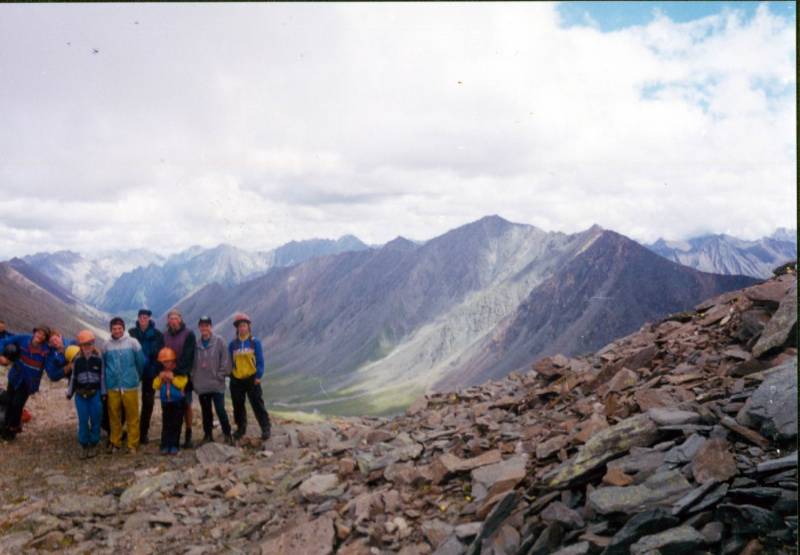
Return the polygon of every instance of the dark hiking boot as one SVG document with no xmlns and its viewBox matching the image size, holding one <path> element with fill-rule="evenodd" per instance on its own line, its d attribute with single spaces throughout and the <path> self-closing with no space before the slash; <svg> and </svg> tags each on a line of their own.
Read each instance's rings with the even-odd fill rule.
<svg viewBox="0 0 800 555">
<path fill-rule="evenodd" d="M 189 433 L 186 433 L 184 442 L 182 446 L 183 449 L 192 449 L 194 446 L 192 439 L 192 435 L 191 432 L 187 432 Z"/>
</svg>

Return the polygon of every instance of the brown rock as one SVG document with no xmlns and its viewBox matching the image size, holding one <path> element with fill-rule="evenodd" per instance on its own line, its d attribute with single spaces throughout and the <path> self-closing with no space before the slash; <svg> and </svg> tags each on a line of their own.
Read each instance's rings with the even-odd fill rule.
<svg viewBox="0 0 800 555">
<path fill-rule="evenodd" d="M 333 553 L 335 534 L 333 522 L 329 516 L 322 516 L 316 520 L 299 524 L 275 538 L 266 541 L 261 544 L 261 555 L 273 555 L 277 553 L 284 555 L 306 555 L 310 553 L 321 555 L 327 555 Z"/>
<path fill-rule="evenodd" d="M 602 480 L 603 483 L 613 486 L 627 486 L 633 483 L 634 479 L 619 468 L 617 467 L 609 467 Z"/>
<path fill-rule="evenodd" d="M 416 400 L 410 405 L 406 411 L 407 416 L 414 416 L 419 414 L 428 408 L 428 401 L 426 397 L 422 396 Z"/>
<path fill-rule="evenodd" d="M 746 297 L 751 300 L 758 303 L 772 303 L 776 308 L 789 290 L 792 282 L 788 280 L 770 280 L 768 281 L 748 288 L 743 291 Z"/>
<path fill-rule="evenodd" d="M 536 445 L 536 453 L 537 459 L 545 459 L 562 449 L 568 442 L 568 436 L 557 436 Z"/>
<path fill-rule="evenodd" d="M 428 520 L 422 523 L 422 531 L 425 537 L 434 548 L 437 547 L 445 541 L 454 531 L 454 527 L 450 524 L 438 519 Z"/>
<path fill-rule="evenodd" d="M 601 550 L 605 548 L 610 544 L 611 538 L 606 536 L 600 536 L 595 534 L 591 532 L 585 532 L 578 538 L 581 540 L 586 541 L 593 545 L 597 550 Z"/>
<path fill-rule="evenodd" d="M 764 549 L 762 544 L 760 543 L 758 539 L 751 539 L 747 544 L 744 549 L 740 553 L 740 555 L 757 555 L 763 552 Z"/>
<path fill-rule="evenodd" d="M 463 459 L 451 454 L 445 454 L 436 459 L 432 464 L 432 480 L 434 484 L 439 484 L 446 480 L 451 475 L 461 472 L 466 472 L 482 466 L 496 463 L 502 460 L 502 456 L 500 451 L 495 449 L 469 459 Z"/>
<path fill-rule="evenodd" d="M 478 499 L 488 496 L 494 496 L 508 491 L 513 488 L 527 476 L 526 469 L 528 456 L 523 454 L 498 463 L 477 468 L 472 471 L 473 487 L 473 495 Z"/>
<path fill-rule="evenodd" d="M 338 469 L 338 473 L 340 477 L 345 477 L 350 476 L 354 472 L 357 467 L 356 461 L 350 458 L 343 458 L 339 460 Z"/>
<path fill-rule="evenodd" d="M 722 482 L 726 481 L 737 474 L 737 468 L 735 459 L 730 451 L 727 441 L 721 438 L 712 438 L 705 442 L 698 451 L 692 461 L 692 467 L 693 475 L 696 481 L 701 484 L 711 481 Z"/>
<path fill-rule="evenodd" d="M 769 441 L 759 433 L 743 426 L 739 424 L 732 418 L 726 416 L 719 422 L 724 426 L 742 436 L 763 449 L 767 449 L 769 445 Z"/>
<path fill-rule="evenodd" d="M 235 485 L 225 492 L 225 498 L 232 499 L 240 497 L 247 492 L 247 487 L 243 484 L 240 483 Z"/>
<path fill-rule="evenodd" d="M 336 554 L 340 555 L 371 555 L 372 552 L 367 539 L 357 539 L 340 547 Z"/>
<path fill-rule="evenodd" d="M 702 326 L 709 326 L 718 322 L 730 313 L 732 309 L 728 304 L 721 304 L 712 308 L 705 313 L 699 323 Z"/>
<path fill-rule="evenodd" d="M 566 365 L 559 365 L 554 362 L 553 358 L 549 357 L 546 357 L 533 364 L 533 370 L 537 372 L 537 374 L 549 379 L 553 379 L 562 376 L 567 372 Z"/>
<path fill-rule="evenodd" d="M 379 430 L 373 430 L 368 433 L 366 437 L 367 443 L 371 445 L 377 443 L 384 442 L 388 442 L 395 438 L 397 434 L 391 432 L 387 430 L 377 429 Z"/>
<path fill-rule="evenodd" d="M 772 349 L 783 345 L 789 338 L 792 330 L 796 330 L 797 318 L 797 288 L 796 283 L 793 283 L 790 289 L 781 301 L 777 311 L 767 323 L 758 341 L 753 347 L 752 352 L 755 357 L 760 357 Z"/>
<path fill-rule="evenodd" d="M 609 427 L 609 425 L 605 417 L 601 414 L 597 413 L 593 413 L 588 420 L 580 423 L 576 428 L 577 432 L 574 437 L 575 441 L 583 444 L 600 431 Z"/>
<path fill-rule="evenodd" d="M 678 404 L 683 400 L 674 394 L 671 389 L 665 388 L 657 389 L 645 389 L 639 390 L 634 393 L 634 399 L 642 411 L 646 411 L 652 408 L 671 407 Z"/>
<path fill-rule="evenodd" d="M 587 475 L 606 462 L 628 451 L 635 446 L 644 446 L 652 444 L 658 436 L 658 428 L 652 420 L 645 415 L 636 415 L 620 422 L 614 426 L 599 432 L 583 445 L 578 454 L 552 471 L 547 473 L 545 477 L 550 487 L 557 488 L 577 480 Z"/>
<path fill-rule="evenodd" d="M 608 383 L 607 386 L 609 392 L 620 392 L 626 389 L 633 387 L 637 384 L 639 378 L 637 374 L 628 368 L 621 368 Z"/>
</svg>

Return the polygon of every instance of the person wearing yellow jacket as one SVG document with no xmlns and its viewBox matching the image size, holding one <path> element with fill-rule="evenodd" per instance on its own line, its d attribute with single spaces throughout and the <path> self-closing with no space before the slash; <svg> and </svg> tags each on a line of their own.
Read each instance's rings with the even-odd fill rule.
<svg viewBox="0 0 800 555">
<path fill-rule="evenodd" d="M 232 364 L 232 371 L 230 381 L 230 389 L 236 427 L 234 438 L 238 440 L 246 434 L 247 422 L 247 416 L 245 406 L 245 396 L 249 399 L 252 409 L 261 429 L 261 439 L 265 441 L 269 439 L 271 432 L 271 422 L 263 400 L 263 394 L 260 383 L 264 373 L 264 360 L 262 348 L 260 341 L 252 336 L 251 329 L 251 321 L 247 314 L 239 313 L 234 316 L 234 326 L 237 331 L 237 335 L 229 345 L 229 352 Z"/>
</svg>

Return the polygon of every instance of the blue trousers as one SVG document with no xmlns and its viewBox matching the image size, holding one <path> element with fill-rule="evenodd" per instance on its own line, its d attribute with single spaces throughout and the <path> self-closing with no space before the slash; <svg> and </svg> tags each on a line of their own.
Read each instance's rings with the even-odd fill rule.
<svg viewBox="0 0 800 555">
<path fill-rule="evenodd" d="M 231 433 L 231 428 L 225 407 L 225 396 L 224 392 L 213 392 L 207 393 L 199 394 L 199 398 L 202 412 L 202 420 L 204 435 L 208 437 L 212 437 L 213 423 L 212 405 L 218 417 L 223 433 L 227 438 Z"/>
<path fill-rule="evenodd" d="M 100 393 L 99 391 L 90 397 L 85 398 L 79 394 L 75 393 L 75 402 L 78 415 L 78 441 L 84 447 L 98 445 L 100 438 L 100 434 L 102 415 L 102 406 Z"/>
</svg>

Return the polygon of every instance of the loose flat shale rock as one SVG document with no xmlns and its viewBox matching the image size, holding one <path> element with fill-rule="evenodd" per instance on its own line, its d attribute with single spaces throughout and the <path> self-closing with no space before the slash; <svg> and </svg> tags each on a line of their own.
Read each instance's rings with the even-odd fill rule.
<svg viewBox="0 0 800 555">
<path fill-rule="evenodd" d="M 599 432 L 585 443 L 576 456 L 556 468 L 553 476 L 547 476 L 549 486 L 553 488 L 561 487 L 590 473 L 609 460 L 627 451 L 634 446 L 647 446 L 655 442 L 658 432 L 657 426 L 645 413 L 625 419 L 614 426 Z"/>
<path fill-rule="evenodd" d="M 797 323 L 797 286 L 795 282 L 781 301 L 778 309 L 772 317 L 767 323 L 761 336 L 752 350 L 754 356 L 759 357 L 773 348 L 782 346 L 786 342 Z"/>
<path fill-rule="evenodd" d="M 198 461 L 202 464 L 219 464 L 234 459 L 242 457 L 242 450 L 239 448 L 215 442 L 209 442 L 196 449 L 195 454 Z"/>
<path fill-rule="evenodd" d="M 797 403 L 798 393 L 797 360 L 792 360 L 772 370 L 751 397 L 747 413 L 751 420 L 761 425 L 761 434 L 778 440 L 789 441 L 797 437 L 798 425 L 798 418 Z"/>
<path fill-rule="evenodd" d="M 310 554 L 321 555 L 327 555 L 333 553 L 333 548 L 335 533 L 332 519 L 327 516 L 322 516 L 316 520 L 303 523 L 278 536 L 261 544 L 261 555 L 306 555 Z"/>
<path fill-rule="evenodd" d="M 736 475 L 738 471 L 733 454 L 730 452 L 728 442 L 721 438 L 712 438 L 702 445 L 693 459 L 692 464 L 693 475 L 695 479 L 700 485 L 710 481 L 719 482 L 724 482 Z"/>
<path fill-rule="evenodd" d="M 681 555 L 685 553 L 690 553 L 697 548 L 705 544 L 706 540 L 702 534 L 690 526 L 681 526 L 656 534 L 643 537 L 631 546 L 630 555 L 642 555 L 650 553 L 657 552 L 663 555 Z"/>
<path fill-rule="evenodd" d="M 589 496 L 589 504 L 598 514 L 623 513 L 631 514 L 652 507 L 661 502 L 690 491 L 692 487 L 679 471 L 673 470 L 659 473 L 651 477 L 641 485 L 622 487 L 610 487 L 600 488 L 592 492 Z"/>
</svg>

